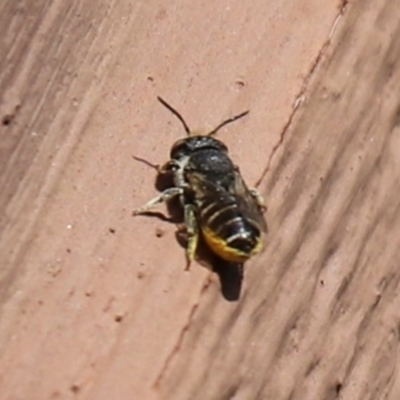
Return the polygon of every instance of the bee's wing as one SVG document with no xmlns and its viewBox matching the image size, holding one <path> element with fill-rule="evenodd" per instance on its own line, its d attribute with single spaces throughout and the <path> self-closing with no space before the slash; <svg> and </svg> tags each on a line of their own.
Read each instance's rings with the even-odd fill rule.
<svg viewBox="0 0 400 400">
<path fill-rule="evenodd" d="M 187 177 L 191 188 L 195 193 L 195 197 L 199 199 L 207 199 L 215 201 L 220 201 L 226 196 L 234 196 L 243 214 L 257 223 L 263 232 L 267 232 L 267 227 L 261 207 L 258 203 L 255 195 L 253 195 L 246 185 L 238 170 L 236 170 L 230 186 L 229 188 L 225 188 L 211 181 L 201 174 L 192 171 Z"/>
<path fill-rule="evenodd" d="M 258 202 L 255 195 L 251 193 L 243 179 L 240 174 L 239 170 L 235 170 L 235 175 L 234 186 L 230 190 L 237 198 L 239 202 L 241 207 L 248 217 L 252 219 L 258 223 L 261 229 L 265 232 L 267 232 L 267 225 L 263 215 L 262 207 Z"/>
<path fill-rule="evenodd" d="M 208 179 L 200 173 L 195 172 L 191 172 L 187 177 L 191 189 L 195 192 L 195 196 L 200 199 L 211 198 L 216 200 L 224 195 L 224 189 Z"/>
</svg>

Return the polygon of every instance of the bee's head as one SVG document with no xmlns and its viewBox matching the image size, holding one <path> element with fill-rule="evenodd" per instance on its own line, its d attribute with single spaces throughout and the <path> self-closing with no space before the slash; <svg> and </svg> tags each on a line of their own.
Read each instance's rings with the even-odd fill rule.
<svg viewBox="0 0 400 400">
<path fill-rule="evenodd" d="M 192 136 L 181 139 L 174 143 L 173 147 L 171 149 L 170 155 L 171 159 L 176 160 L 181 160 L 190 156 L 199 151 L 212 149 L 213 150 L 218 150 L 223 152 L 227 152 L 227 147 L 220 141 L 214 138 L 209 136 L 204 136 L 199 135 L 195 136 Z"/>
</svg>

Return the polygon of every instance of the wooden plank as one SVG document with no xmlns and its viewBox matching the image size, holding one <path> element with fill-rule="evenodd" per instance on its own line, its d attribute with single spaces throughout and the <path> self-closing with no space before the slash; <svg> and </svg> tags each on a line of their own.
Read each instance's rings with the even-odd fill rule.
<svg viewBox="0 0 400 400">
<path fill-rule="evenodd" d="M 399 185 L 399 90 L 400 12 L 394 0 L 360 1 L 327 4 L 314 0 L 274 2 L 206 2 L 184 5 L 179 2 L 114 3 L 40 2 L 28 6 L 9 0 L 1 5 L 1 89 L 0 230 L 0 307 L 0 380 L 4 398 L 61 398 L 262 399 L 398 399 L 400 395 L 398 364 L 399 311 Z M 269 232 L 265 253 L 248 263 L 239 301 L 225 301 L 218 277 L 196 264 L 185 274 L 183 251 L 174 239 L 175 227 L 154 219 L 131 218 L 131 210 L 153 196 L 153 171 L 131 160 L 132 153 L 156 163 L 164 161 L 172 143 L 183 135 L 175 120 L 155 102 L 160 94 L 180 110 L 191 126 L 208 128 L 230 115 L 250 107 L 250 116 L 221 133 L 249 183 L 263 175 L 259 187 L 267 199 Z"/>
</svg>

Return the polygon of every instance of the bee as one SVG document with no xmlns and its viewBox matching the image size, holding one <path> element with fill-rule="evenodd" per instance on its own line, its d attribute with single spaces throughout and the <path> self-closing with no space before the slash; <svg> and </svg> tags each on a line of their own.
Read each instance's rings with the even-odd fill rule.
<svg viewBox="0 0 400 400">
<path fill-rule="evenodd" d="M 249 110 L 224 121 L 206 135 L 193 134 L 183 118 L 173 107 L 160 97 L 158 97 L 159 102 L 175 115 L 182 123 L 188 137 L 175 141 L 170 151 L 170 160 L 158 169 L 159 174 L 172 174 L 173 186 L 165 190 L 158 196 L 152 199 L 142 207 L 134 210 L 133 215 L 146 214 L 159 204 L 178 197 L 183 210 L 187 239 L 186 257 L 188 269 L 195 256 L 200 234 L 213 253 L 225 261 L 242 264 L 254 255 L 260 252 L 263 246 L 263 238 L 268 229 L 263 214 L 265 210 L 263 198 L 256 189 L 249 189 L 245 183 L 237 166 L 233 163 L 228 154 L 228 148 L 223 142 L 213 137 L 221 128 L 247 115 Z"/>
</svg>

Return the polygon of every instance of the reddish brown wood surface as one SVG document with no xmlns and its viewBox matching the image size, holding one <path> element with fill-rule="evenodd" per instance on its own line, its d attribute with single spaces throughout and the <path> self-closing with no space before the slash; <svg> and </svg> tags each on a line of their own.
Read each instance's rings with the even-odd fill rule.
<svg viewBox="0 0 400 400">
<path fill-rule="evenodd" d="M 208 1 L 186 4 L 177 1 L 119 2 L 39 1 L 28 3 L 5 0 L 1 3 L 0 146 L 0 399 L 153 399 L 396 400 L 400 398 L 399 352 L 400 168 L 400 9 L 396 0 L 322 2 L 315 0 L 268 2 Z M 180 125 L 155 99 L 159 94 L 179 109 L 193 129 L 209 129 L 225 118 L 250 108 L 249 116 L 219 133 L 249 183 L 259 181 L 259 188 L 267 201 L 269 230 L 265 251 L 247 264 L 239 300 L 227 301 L 218 276 L 196 263 L 185 273 L 184 252 L 175 238 L 176 226 L 153 218 L 132 218 L 132 210 L 156 194 L 153 170 L 131 159 L 136 154 L 156 164 L 166 161 L 171 144 L 184 134 Z"/>
</svg>

